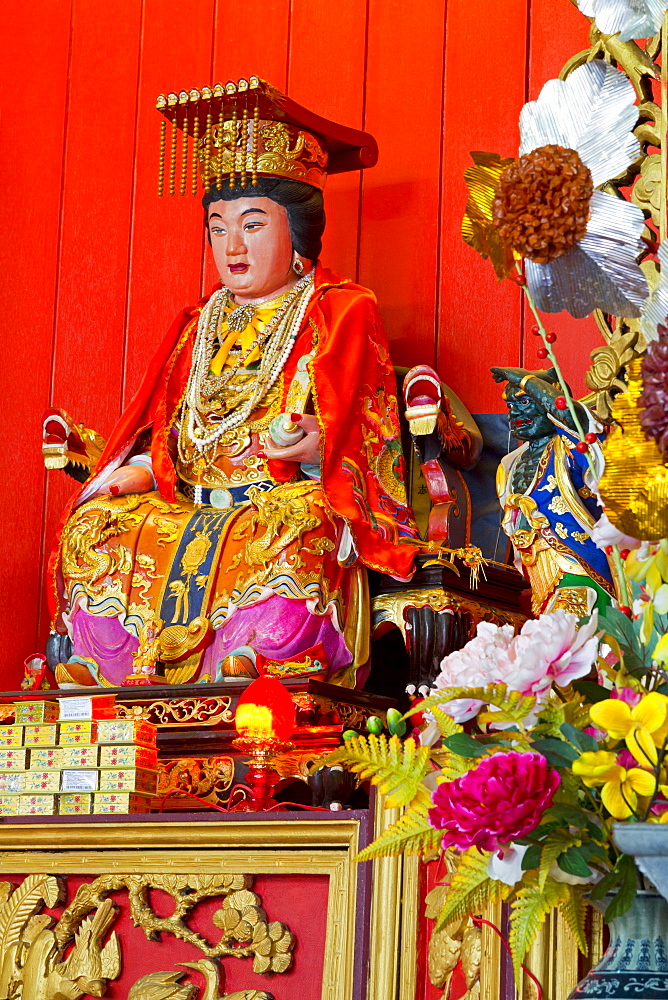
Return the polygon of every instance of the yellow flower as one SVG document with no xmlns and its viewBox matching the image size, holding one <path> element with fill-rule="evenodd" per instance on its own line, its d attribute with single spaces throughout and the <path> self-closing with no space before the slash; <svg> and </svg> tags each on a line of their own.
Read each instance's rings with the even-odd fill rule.
<svg viewBox="0 0 668 1000">
<path fill-rule="evenodd" d="M 582 777 L 584 784 L 588 787 L 594 787 L 605 783 L 613 772 L 616 765 L 616 754 L 608 751 L 597 751 L 595 752 L 584 752 L 578 759 L 573 762 L 572 771 L 577 776 Z"/>
<path fill-rule="evenodd" d="M 626 769 L 615 763 L 616 758 L 614 753 L 603 751 L 583 753 L 578 760 L 574 761 L 572 767 L 573 773 L 581 777 L 588 787 L 602 785 L 601 800 L 612 817 L 621 820 L 626 819 L 635 811 L 638 795 L 645 796 L 653 794 L 655 790 L 655 778 L 650 772 L 637 768 Z"/>
<path fill-rule="evenodd" d="M 637 761 L 644 766 L 656 764 L 658 758 L 657 747 L 663 744 L 668 728 L 668 697 L 656 692 L 650 692 L 633 709 L 622 699 L 610 699 L 596 703 L 590 709 L 590 718 L 593 725 L 608 732 L 613 739 L 625 739 L 627 747 Z"/>
</svg>

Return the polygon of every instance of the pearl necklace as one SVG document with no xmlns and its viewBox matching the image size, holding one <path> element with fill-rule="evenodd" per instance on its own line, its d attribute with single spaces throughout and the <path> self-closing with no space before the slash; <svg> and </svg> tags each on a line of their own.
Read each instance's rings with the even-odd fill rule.
<svg viewBox="0 0 668 1000">
<path fill-rule="evenodd" d="M 193 353 L 193 361 L 184 397 L 181 414 L 181 423 L 185 425 L 188 438 L 200 452 L 211 447 L 227 432 L 245 423 L 278 379 L 291 352 L 313 292 L 314 273 L 310 272 L 295 284 L 265 329 L 225 374 L 211 379 L 208 373 L 215 342 L 230 292 L 226 289 L 214 292 L 200 315 Z M 249 395 L 232 385 L 234 378 L 254 349 L 265 345 L 255 377 L 255 384 Z M 206 419 L 207 411 L 206 398 L 227 389 L 232 394 L 225 416 Z"/>
</svg>

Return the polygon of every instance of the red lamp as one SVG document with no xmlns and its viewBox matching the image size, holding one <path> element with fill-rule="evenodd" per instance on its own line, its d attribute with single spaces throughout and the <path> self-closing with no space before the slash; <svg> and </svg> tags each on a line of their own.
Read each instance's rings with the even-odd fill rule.
<svg viewBox="0 0 668 1000">
<path fill-rule="evenodd" d="M 277 678 L 267 675 L 258 678 L 251 683 L 239 700 L 235 715 L 235 727 L 239 735 L 233 742 L 233 747 L 250 754 L 247 779 L 252 791 L 252 798 L 241 802 L 232 808 L 236 811 L 264 811 L 276 805 L 272 793 L 278 778 L 272 762 L 276 754 L 293 748 L 293 744 L 289 741 L 296 724 L 295 706 L 288 691 Z"/>
</svg>

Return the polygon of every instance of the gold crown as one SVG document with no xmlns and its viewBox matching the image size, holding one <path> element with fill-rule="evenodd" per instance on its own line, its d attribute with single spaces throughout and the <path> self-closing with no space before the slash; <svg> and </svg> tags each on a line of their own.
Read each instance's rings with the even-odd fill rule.
<svg viewBox="0 0 668 1000">
<path fill-rule="evenodd" d="M 158 96 L 156 107 L 162 113 L 158 194 L 163 196 L 166 183 L 170 194 L 191 192 L 197 195 L 199 175 L 207 189 L 214 184 L 220 189 L 225 182 L 229 187 L 255 185 L 260 175 L 298 180 L 322 190 L 328 173 L 340 172 L 374 165 L 378 155 L 375 139 L 367 133 L 340 126 L 308 111 L 256 76 L 245 80 Z M 168 123 L 171 127 L 168 151 Z"/>
</svg>

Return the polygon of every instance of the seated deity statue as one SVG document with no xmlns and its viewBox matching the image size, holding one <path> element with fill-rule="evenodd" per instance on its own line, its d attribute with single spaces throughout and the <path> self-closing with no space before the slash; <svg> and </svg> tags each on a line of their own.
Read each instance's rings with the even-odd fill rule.
<svg viewBox="0 0 668 1000">
<path fill-rule="evenodd" d="M 586 433 L 597 436 L 588 446 L 596 473 L 592 475 L 586 455 L 576 447 L 579 440 L 570 412 L 556 405 L 557 400 L 563 405 L 563 390 L 554 369 L 535 371 L 517 368 L 491 368 L 495 382 L 508 382 L 504 391 L 511 434 L 523 444 L 504 458 L 498 469 L 497 490 L 503 512 L 502 527 L 512 542 L 516 566 L 529 580 L 532 592 L 532 610 L 536 615 L 559 608 L 585 617 L 596 608 L 602 609 L 616 596 L 614 563 L 591 538 L 591 532 L 603 512 L 597 497 L 597 483 L 604 467 L 600 441 L 602 429 L 591 412 L 580 402 L 575 403 L 579 420 Z"/>
<path fill-rule="evenodd" d="M 158 103 L 173 131 L 176 162 L 176 135 L 200 137 L 194 146 L 203 180 L 206 233 L 221 282 L 211 295 L 181 312 L 149 365 L 143 382 L 105 444 L 90 432 L 76 434 L 85 468 L 86 438 L 100 452 L 81 491 L 67 509 L 52 562 L 53 621 L 56 632 L 71 639 L 71 654 L 55 667 L 58 684 L 117 686 L 142 674 L 155 675 L 158 642 L 163 683 L 213 682 L 266 669 L 292 674 L 316 669 L 329 681 L 353 687 L 369 656 L 367 567 L 403 579 L 411 578 L 419 537 L 406 496 L 395 379 L 374 293 L 322 266 L 319 260 L 325 220 L 322 189 L 328 170 L 356 169 L 376 162 L 373 137 L 318 118 L 256 78 L 209 91 L 192 91 L 186 104 L 162 97 Z M 468 434 L 452 417 L 452 446 L 462 448 Z M 45 456 L 50 447 L 47 419 Z"/>
</svg>

